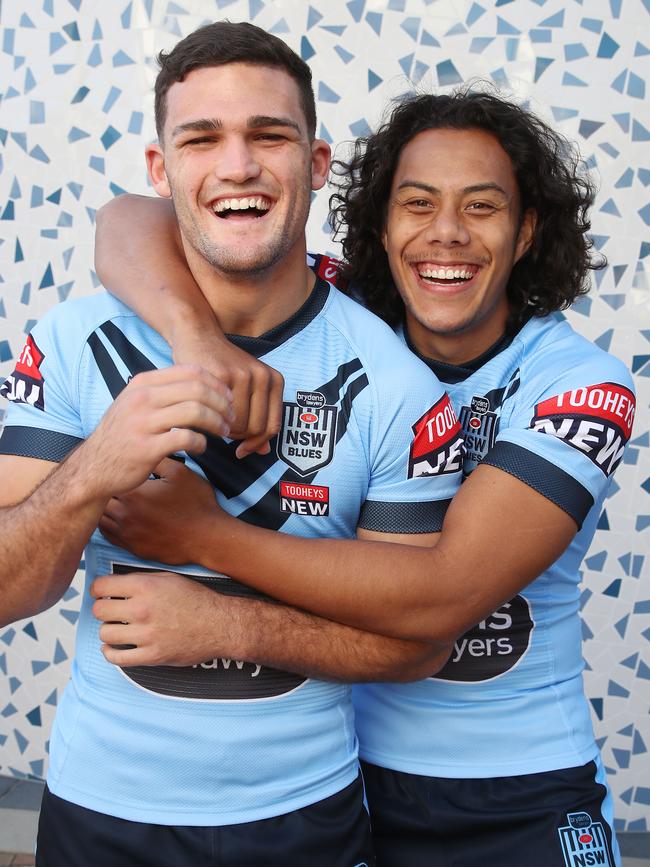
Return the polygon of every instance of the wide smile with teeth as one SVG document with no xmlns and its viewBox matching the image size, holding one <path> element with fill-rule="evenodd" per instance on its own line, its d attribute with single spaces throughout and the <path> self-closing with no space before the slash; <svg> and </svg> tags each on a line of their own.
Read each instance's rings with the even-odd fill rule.
<svg viewBox="0 0 650 867">
<path fill-rule="evenodd" d="M 454 284 L 459 284 L 469 281 L 475 276 L 478 271 L 478 266 L 471 265 L 437 266 L 423 264 L 415 266 L 419 277 L 428 282 L 433 282 L 447 285 Z"/>
<path fill-rule="evenodd" d="M 271 201 L 265 197 L 261 196 L 251 196 L 249 197 L 234 197 L 221 199 L 213 203 L 212 208 L 213 212 L 222 219 L 227 219 L 235 213 L 245 216 L 261 217 L 271 208 Z"/>
</svg>

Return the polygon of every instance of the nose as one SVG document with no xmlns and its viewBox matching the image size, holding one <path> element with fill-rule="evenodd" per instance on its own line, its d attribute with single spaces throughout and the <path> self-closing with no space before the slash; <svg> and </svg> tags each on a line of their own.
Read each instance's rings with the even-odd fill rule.
<svg viewBox="0 0 650 867">
<path fill-rule="evenodd" d="M 470 234 L 465 221 L 454 203 L 448 204 L 441 204 L 433 214 L 431 220 L 426 229 L 425 238 L 429 244 L 439 244 L 445 246 L 467 245 L 470 240 Z"/>
<path fill-rule="evenodd" d="M 260 166 L 251 147 L 245 139 L 238 137 L 232 137 L 223 141 L 218 151 L 217 159 L 214 170 L 220 181 L 228 181 L 240 184 L 256 178 L 260 172 Z"/>
</svg>

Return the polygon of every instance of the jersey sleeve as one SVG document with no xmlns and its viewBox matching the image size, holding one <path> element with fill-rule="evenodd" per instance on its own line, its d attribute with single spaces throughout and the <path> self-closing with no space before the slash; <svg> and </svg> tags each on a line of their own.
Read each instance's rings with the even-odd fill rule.
<svg viewBox="0 0 650 867">
<path fill-rule="evenodd" d="M 605 494 L 611 477 L 622 459 L 625 446 L 630 437 L 635 409 L 635 397 L 631 376 L 621 362 L 581 340 L 576 349 L 567 348 L 539 353 L 532 363 L 523 365 L 519 375 L 519 395 L 513 396 L 511 413 L 502 418 L 495 444 L 482 462 L 501 469 L 520 479 L 566 511 L 580 527 L 595 501 Z"/>
<path fill-rule="evenodd" d="M 362 509 L 359 524 L 360 528 L 380 532 L 409 534 L 439 532 L 449 503 L 460 485 L 464 447 L 460 424 L 448 396 L 435 376 L 410 353 L 394 365 L 399 373 L 381 379 L 381 392 L 375 396 L 377 406 L 371 438 L 370 482 L 366 501 Z"/>
<path fill-rule="evenodd" d="M 0 395 L 8 401 L 0 444 L 0 454 L 30 457 L 59 462 L 84 438 L 78 407 L 78 379 L 71 335 L 65 331 L 65 321 L 59 308 L 54 308 L 29 334 L 19 356 L 13 371 L 0 386 Z"/>
</svg>

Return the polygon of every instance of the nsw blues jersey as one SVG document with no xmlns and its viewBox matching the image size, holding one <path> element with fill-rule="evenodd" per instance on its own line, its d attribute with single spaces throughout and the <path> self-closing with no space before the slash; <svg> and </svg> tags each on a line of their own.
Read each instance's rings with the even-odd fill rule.
<svg viewBox="0 0 650 867">
<path fill-rule="evenodd" d="M 400 771 L 439 777 L 488 777 L 524 774 L 582 765 L 598 754 L 582 683 L 581 626 L 579 616 L 579 567 L 592 539 L 612 475 L 621 459 L 631 429 L 635 404 L 630 375 L 622 363 L 576 334 L 560 314 L 543 318 L 532 318 L 513 339 L 504 339 L 482 358 L 462 369 L 430 362 L 448 389 L 466 437 L 465 475 L 482 462 L 512 474 L 571 514 L 580 529 L 565 553 L 526 589 L 456 641 L 450 661 L 435 677 L 407 685 L 365 685 L 354 688 L 361 756 L 369 762 Z M 499 568 L 499 550 L 485 552 L 486 574 Z"/>
<path fill-rule="evenodd" d="M 172 824 L 218 825 L 251 821 L 285 813 L 322 799 L 346 787 L 357 775 L 357 749 L 349 687 L 263 667 L 250 660 L 212 659 L 187 668 L 157 667 L 116 668 L 104 659 L 87 589 L 82 602 L 72 679 L 59 706 L 51 740 L 49 786 L 57 796 L 89 808 L 133 820 Z M 269 455 L 235 459 L 235 443 L 212 438 L 204 455 L 183 458 L 212 483 L 224 509 L 250 523 L 302 536 L 351 537 L 359 526 L 386 532 L 431 532 L 440 529 L 445 510 L 460 481 L 462 457 L 460 427 L 442 387 L 431 373 L 384 324 L 319 278 L 309 299 L 291 319 L 259 338 L 236 338 L 237 343 L 284 373 L 285 383 L 283 427 Z M 0 452 L 58 461 L 90 434 L 133 374 L 170 364 L 169 346 L 126 307 L 106 294 L 58 305 L 33 330 L 15 368 L 0 391 L 10 401 Z M 94 533 L 86 552 L 87 587 L 96 575 L 161 567 L 140 561 Z M 223 593 L 252 593 L 229 579 L 193 566 L 181 571 Z"/>
</svg>

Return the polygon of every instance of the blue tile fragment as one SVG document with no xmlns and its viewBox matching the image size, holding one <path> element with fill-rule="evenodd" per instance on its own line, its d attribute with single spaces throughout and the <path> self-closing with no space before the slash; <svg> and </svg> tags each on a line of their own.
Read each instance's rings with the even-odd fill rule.
<svg viewBox="0 0 650 867">
<path fill-rule="evenodd" d="M 102 61 L 102 55 L 100 46 L 96 43 L 93 47 L 90 53 L 86 62 L 88 66 L 93 68 L 101 65 Z"/>
<path fill-rule="evenodd" d="M 365 7 L 365 0 L 351 0 L 345 4 L 352 17 L 354 21 L 358 23 L 361 21 Z"/>
<path fill-rule="evenodd" d="M 420 40 L 420 44 L 425 47 L 440 47 L 440 42 L 431 34 L 425 29 L 423 29 L 421 35 Z"/>
<path fill-rule="evenodd" d="M 536 44 L 545 43 L 552 43 L 552 30 L 545 28 L 534 28 L 529 31 L 529 37 L 532 43 Z"/>
<path fill-rule="evenodd" d="M 497 35 L 504 35 L 509 36 L 520 35 L 521 31 L 516 27 L 512 24 L 501 17 L 497 15 Z"/>
<path fill-rule="evenodd" d="M 571 43 L 564 46 L 564 55 L 566 61 L 571 61 L 581 59 L 585 57 L 589 54 L 585 46 L 581 43 Z"/>
<path fill-rule="evenodd" d="M 488 46 L 494 42 L 494 37 L 476 37 L 471 40 L 470 46 L 470 53 L 477 54 L 481 54 Z"/>
<path fill-rule="evenodd" d="M 470 27 L 481 17 L 486 13 L 486 9 L 478 3 L 474 2 L 471 7 L 469 11 L 465 22 L 468 27 Z"/>
<path fill-rule="evenodd" d="M 462 82 L 462 77 L 451 60 L 449 59 L 435 65 L 438 78 L 438 83 L 442 86 L 458 84 Z"/>
<path fill-rule="evenodd" d="M 564 10 L 562 10 L 541 21 L 539 26 L 546 27 L 553 27 L 562 28 L 564 25 Z"/>
<path fill-rule="evenodd" d="M 12 360 L 13 356 L 11 350 L 10 345 L 8 340 L 0 340 L 0 362 L 6 362 Z"/>
<path fill-rule="evenodd" d="M 617 52 L 620 46 L 616 41 L 605 32 L 602 36 L 597 52 L 597 57 L 600 58 L 611 59 Z"/>
<path fill-rule="evenodd" d="M 538 57 L 537 56 L 535 64 L 534 81 L 537 82 L 541 76 L 546 70 L 554 61 L 554 58 Z"/>
<path fill-rule="evenodd" d="M 52 267 L 49 262 L 44 272 L 40 283 L 37 289 L 41 290 L 49 287 L 54 285 L 54 280 L 53 276 Z"/>
<path fill-rule="evenodd" d="M 608 683 L 608 696 L 624 698 L 628 698 L 630 694 L 629 690 L 623 686 L 612 679 L 610 679 Z"/>
<path fill-rule="evenodd" d="M 567 72 L 564 72 L 562 80 L 562 85 L 565 86 L 588 87 L 587 82 L 572 74 Z"/>
<path fill-rule="evenodd" d="M 67 139 L 69 143 L 73 143 L 82 139 L 90 137 L 90 133 L 75 126 L 72 126 L 68 134 Z"/>
<path fill-rule="evenodd" d="M 646 225 L 650 226 L 650 202 L 642 208 L 638 210 L 639 215 L 643 221 Z"/>
<path fill-rule="evenodd" d="M 340 45 L 335 46 L 335 51 L 345 64 L 347 64 L 354 59 L 355 55 L 348 51 Z"/>
<path fill-rule="evenodd" d="M 306 36 L 302 36 L 300 44 L 300 56 L 306 63 L 316 54 L 315 50 Z"/>
<path fill-rule="evenodd" d="M 590 702 L 595 713 L 597 718 L 602 721 L 603 717 L 603 710 L 604 700 L 601 698 L 590 698 Z"/>
<path fill-rule="evenodd" d="M 637 99 L 644 99 L 646 94 L 645 81 L 633 72 L 630 72 L 627 88 L 627 95 Z"/>
<path fill-rule="evenodd" d="M 383 20 L 383 14 L 378 12 L 368 12 L 365 17 L 365 20 L 374 32 L 379 36 L 381 35 L 382 24 Z"/>
<path fill-rule="evenodd" d="M 108 113 L 111 109 L 121 94 L 122 93 L 121 89 L 115 86 L 112 86 L 107 96 L 102 109 L 103 113 Z"/>
<path fill-rule="evenodd" d="M 77 22 L 71 22 L 62 26 L 62 28 L 68 36 L 70 40 L 75 41 L 80 41 L 80 36 Z"/>
<path fill-rule="evenodd" d="M 92 40 L 98 40 L 103 38 L 103 33 L 102 28 L 100 22 L 96 19 L 93 27 L 92 36 Z"/>
<path fill-rule="evenodd" d="M 421 23 L 421 18 L 417 17 L 408 17 L 401 22 L 400 26 L 413 40 L 417 42 Z"/>
<path fill-rule="evenodd" d="M 66 41 L 62 35 L 58 32 L 50 33 L 49 44 L 49 52 L 50 56 L 54 54 L 66 45 Z"/>
<path fill-rule="evenodd" d="M 619 217 L 621 216 L 616 204 L 612 198 L 610 198 L 601 206 L 599 210 L 604 213 Z"/>
<path fill-rule="evenodd" d="M 328 85 L 321 81 L 318 86 L 318 100 L 323 102 L 332 103 L 338 103 L 340 100 L 340 96 L 332 89 Z"/>
<path fill-rule="evenodd" d="M 124 51 L 120 49 L 113 55 L 112 62 L 113 67 L 117 68 L 122 66 L 134 64 L 134 60 Z M 97 44 L 94 48 L 98 48 Z"/>
<path fill-rule="evenodd" d="M 587 18 L 583 18 L 581 21 L 581 26 L 582 28 L 594 33 L 599 34 L 602 32 L 603 24 L 603 20 L 599 19 Z"/>
<path fill-rule="evenodd" d="M 29 745 L 29 740 L 18 730 L 14 728 L 13 732 L 17 745 L 22 756 Z"/>
<path fill-rule="evenodd" d="M 382 83 L 383 79 L 371 69 L 368 69 L 368 91 L 371 92 L 377 86 Z"/>
<path fill-rule="evenodd" d="M 37 706 L 27 713 L 25 715 L 30 724 L 36 727 L 40 727 L 42 724 L 40 706 Z"/>
<path fill-rule="evenodd" d="M 121 139 L 121 133 L 111 125 L 109 125 L 100 138 L 100 140 L 105 150 L 109 150 L 117 140 Z"/>
</svg>

